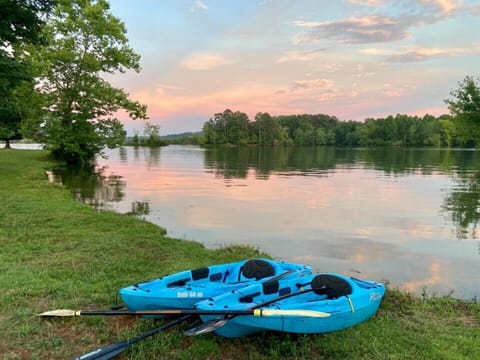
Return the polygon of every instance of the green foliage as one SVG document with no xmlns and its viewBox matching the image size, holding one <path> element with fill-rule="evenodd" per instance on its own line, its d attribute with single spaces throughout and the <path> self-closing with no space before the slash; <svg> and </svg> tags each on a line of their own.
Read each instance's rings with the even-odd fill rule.
<svg viewBox="0 0 480 360">
<path fill-rule="evenodd" d="M 135 146 L 139 146 L 140 144 L 140 139 L 138 135 L 138 132 L 135 132 L 134 136 L 133 136 L 131 141 L 131 145 Z"/>
<path fill-rule="evenodd" d="M 40 31 L 43 24 L 42 16 L 49 11 L 52 5 L 52 0 L 0 0 L 0 7 L 2 14 L 0 18 L 0 139 L 5 141 L 8 149 L 10 140 L 20 137 L 20 129 L 22 117 L 22 105 L 25 106 L 25 102 L 20 98 L 18 88 L 30 84 L 33 78 L 32 68 L 23 55 L 20 44 L 33 44 L 41 42 Z"/>
<path fill-rule="evenodd" d="M 427 114 L 423 118 L 399 114 L 385 118 L 373 119 L 367 119 L 363 122 L 349 121 L 340 121 L 335 117 L 322 114 L 310 115 L 306 114 L 271 117 L 268 113 L 258 113 L 253 121 L 249 120 L 244 113 L 236 112 L 227 109 L 222 113 L 215 114 L 214 118 L 203 124 L 204 145 L 220 145 L 224 144 L 237 145 L 255 144 L 265 146 L 283 145 L 314 146 L 334 145 L 339 146 L 387 146 L 392 145 L 415 146 L 449 146 L 462 145 L 457 138 L 457 129 L 447 114 L 437 118 Z"/>
<path fill-rule="evenodd" d="M 130 146 L 142 146 L 155 147 L 164 146 L 168 143 L 162 139 L 160 135 L 160 126 L 158 125 L 148 123 L 145 123 L 143 135 L 142 137 L 138 136 L 138 132 L 135 132 L 134 136 L 130 139 L 125 142 L 125 145 Z"/>
<path fill-rule="evenodd" d="M 203 129 L 206 144 L 245 144 L 249 138 L 249 133 L 253 131 L 250 125 L 248 117 L 245 113 L 239 112 L 234 112 L 227 108 L 223 113 L 216 113 L 213 118 L 204 124 Z"/>
<path fill-rule="evenodd" d="M 442 145 L 445 145 L 449 147 L 452 145 L 456 137 L 457 130 L 455 125 L 451 118 L 447 117 L 441 117 L 438 122 L 440 132 L 440 136 L 442 140 Z"/>
<path fill-rule="evenodd" d="M 154 124 L 146 123 L 144 129 L 144 135 L 146 138 L 145 144 L 141 144 L 143 145 L 152 146 L 161 146 L 166 144 L 161 140 L 160 133 L 160 126 Z"/>
<path fill-rule="evenodd" d="M 476 146 L 480 145 L 480 85 L 479 80 L 475 81 L 473 77 L 468 76 L 461 82 L 458 83 L 459 87 L 450 93 L 453 99 L 444 100 L 453 116 L 458 131 L 458 135 L 464 143 L 469 143 Z"/>
<path fill-rule="evenodd" d="M 252 127 L 257 135 L 258 143 L 260 145 L 268 145 L 272 146 L 275 143 L 278 125 L 274 119 L 267 113 L 257 113 L 255 117 L 255 121 Z M 247 123 L 246 127 L 248 127 L 248 118 Z"/>
<path fill-rule="evenodd" d="M 50 11 L 54 4 L 54 0 L 0 0 L 0 8 L 2 11 L 2 15 L 0 18 L 0 46 L 3 47 L 20 43 L 37 43 L 41 41 L 40 31 L 43 24 L 42 16 Z"/>
<path fill-rule="evenodd" d="M 19 136 L 19 131 L 21 120 L 19 105 L 20 105 L 15 94 L 15 89 L 20 86 L 22 82 L 26 82 L 32 80 L 27 75 L 26 66 L 15 59 L 7 55 L 2 51 L 0 49 L 0 140 L 7 140 L 7 148 L 9 145 L 8 141 Z"/>
<path fill-rule="evenodd" d="M 129 47 L 124 24 L 110 13 L 107 0 L 60 0 L 43 33 L 48 42 L 46 47 L 29 48 L 39 69 L 38 87 L 43 113 L 39 116 L 31 116 L 30 128 L 40 128 L 46 145 L 56 158 L 69 162 L 84 162 L 94 157 L 104 146 L 113 147 L 122 144 L 125 138 L 125 132 L 121 123 L 111 116 L 121 109 L 125 110 L 132 119 L 146 118 L 146 107 L 135 101 L 130 100 L 128 94 L 121 89 L 114 88 L 102 77 L 106 74 L 112 74 L 129 70 L 139 71 L 139 56 Z"/>
<path fill-rule="evenodd" d="M 164 136 L 162 139 L 164 140 L 166 144 L 193 145 L 201 145 L 204 143 L 204 139 L 202 135 L 202 132 L 186 132 L 184 133 Z"/>
</svg>

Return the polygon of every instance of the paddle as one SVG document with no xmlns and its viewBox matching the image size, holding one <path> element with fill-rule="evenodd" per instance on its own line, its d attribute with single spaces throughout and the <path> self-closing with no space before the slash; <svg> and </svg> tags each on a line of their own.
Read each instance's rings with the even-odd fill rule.
<svg viewBox="0 0 480 360">
<path fill-rule="evenodd" d="M 259 309 L 258 307 L 242 310 L 209 310 L 187 309 L 157 310 L 143 310 L 139 311 L 117 310 L 73 310 L 63 309 L 48 311 L 40 314 L 37 316 L 48 317 L 63 317 L 86 316 L 90 316 L 103 315 L 107 316 L 124 315 L 207 315 L 252 315 L 257 317 L 276 316 L 294 316 L 317 317 L 327 317 L 331 314 L 323 312 L 297 309 L 288 310 L 272 309 Z"/>
<path fill-rule="evenodd" d="M 225 314 L 222 318 L 218 318 L 207 321 L 197 326 L 192 328 L 185 331 L 184 334 L 188 336 L 194 336 L 214 331 L 219 328 L 223 326 L 230 320 L 238 315 L 235 314 Z M 266 301 L 255 306 L 249 309 L 253 310 L 261 308 L 281 300 L 314 291 L 317 292 L 326 288 L 324 285 L 319 287 L 313 287 L 296 292 L 288 294 L 282 295 L 273 299 Z M 321 317 L 327 317 L 331 315 L 328 313 L 318 312 L 325 315 Z M 311 282 L 307 284 L 302 284 L 302 286 L 313 284 Z M 297 316 L 305 316 L 301 313 L 298 313 Z"/>
<path fill-rule="evenodd" d="M 80 356 L 75 358 L 75 360 L 106 360 L 111 359 L 119 355 L 128 349 L 129 346 L 142 340 L 146 338 L 154 335 L 194 316 L 192 315 L 186 315 L 161 326 L 153 329 L 143 334 L 133 338 L 112 344 L 102 347 Z"/>
</svg>

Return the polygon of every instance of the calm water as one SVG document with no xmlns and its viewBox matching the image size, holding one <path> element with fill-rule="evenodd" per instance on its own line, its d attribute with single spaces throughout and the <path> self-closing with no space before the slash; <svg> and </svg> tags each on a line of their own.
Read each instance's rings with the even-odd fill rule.
<svg viewBox="0 0 480 360">
<path fill-rule="evenodd" d="M 213 248 L 231 244 L 251 244 L 279 259 L 308 263 L 317 271 L 333 271 L 365 278 L 384 280 L 415 293 L 446 294 L 454 290 L 453 296 L 468 299 L 480 296 L 480 244 L 476 229 L 480 216 L 480 153 L 467 150 L 407 149 L 256 149 L 242 148 L 207 150 L 191 146 L 171 146 L 159 149 L 127 147 L 108 151 L 108 160 L 98 158 L 98 174 L 94 176 L 82 173 L 63 174 L 63 182 L 72 189 L 77 199 L 101 209 L 112 209 L 122 213 L 133 213 L 165 228 L 170 236 L 195 240 Z"/>
</svg>

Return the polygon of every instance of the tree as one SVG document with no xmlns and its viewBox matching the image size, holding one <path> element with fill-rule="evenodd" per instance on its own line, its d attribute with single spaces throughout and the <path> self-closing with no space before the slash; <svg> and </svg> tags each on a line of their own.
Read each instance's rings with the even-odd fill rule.
<svg viewBox="0 0 480 360">
<path fill-rule="evenodd" d="M 255 123 L 256 131 L 258 135 L 258 144 L 261 145 L 272 146 L 275 142 L 277 126 L 276 122 L 269 113 L 264 113 L 258 112 L 255 117 Z"/>
<path fill-rule="evenodd" d="M 28 63 L 21 56 L 21 51 L 18 45 L 24 43 L 37 44 L 41 42 L 40 31 L 44 23 L 42 17 L 49 12 L 53 4 L 53 0 L 0 0 L 1 15 L 0 20 L 0 140 L 4 140 L 6 149 L 10 147 L 10 139 L 20 138 L 21 114 L 21 107 L 22 101 L 19 101 L 18 87 L 32 82 L 33 74 Z"/>
<path fill-rule="evenodd" d="M 128 94 L 122 89 L 114 88 L 103 77 L 107 74 L 122 73 L 130 69 L 140 71 L 139 61 L 140 57 L 128 45 L 125 25 L 109 12 L 109 5 L 106 0 L 58 0 L 58 4 L 43 32 L 43 36 L 48 40 L 48 45 L 41 48 L 29 48 L 40 70 L 37 86 L 43 103 L 43 114 L 36 121 L 36 126 L 42 129 L 46 146 L 56 158 L 71 163 L 84 163 L 100 153 L 105 146 L 112 148 L 123 143 L 126 134 L 120 121 L 112 117 L 119 110 L 125 110 L 132 119 L 146 119 L 146 107 L 138 102 L 130 100 Z"/>
<path fill-rule="evenodd" d="M 161 140 L 160 131 L 160 125 L 151 124 L 147 122 L 148 123 L 145 123 L 144 131 L 144 135 L 146 138 L 146 145 L 152 147 L 161 146 L 165 145 L 165 142 Z"/>
<path fill-rule="evenodd" d="M 215 124 L 213 119 L 208 120 L 210 121 L 204 123 L 202 130 L 204 139 L 204 143 L 208 145 L 212 145 L 216 144 L 216 138 L 217 136 L 215 128 Z"/>
<path fill-rule="evenodd" d="M 5 141 L 5 147 L 10 149 L 10 140 L 20 137 L 19 131 L 21 122 L 21 118 L 17 100 L 15 94 L 15 90 L 23 82 L 31 81 L 31 77 L 27 76 L 26 66 L 0 51 L 0 139 Z"/>
<path fill-rule="evenodd" d="M 132 139 L 132 144 L 134 147 L 138 147 L 140 144 L 140 140 L 138 135 L 138 131 L 135 131 L 134 135 Z"/>
<path fill-rule="evenodd" d="M 457 134 L 462 140 L 464 144 L 480 144 L 480 84 L 475 81 L 473 77 L 467 76 L 463 81 L 459 83 L 459 88 L 450 93 L 454 98 L 445 100 L 456 124 Z"/>
<path fill-rule="evenodd" d="M 442 117 L 438 120 L 442 145 L 447 145 L 445 146 L 450 147 L 453 145 L 456 135 L 456 128 L 450 116 L 447 115 Z"/>
</svg>

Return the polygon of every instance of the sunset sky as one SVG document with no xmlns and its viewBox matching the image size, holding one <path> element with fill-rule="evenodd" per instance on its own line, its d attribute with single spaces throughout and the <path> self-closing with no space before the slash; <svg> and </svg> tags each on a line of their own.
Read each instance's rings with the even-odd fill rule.
<svg viewBox="0 0 480 360">
<path fill-rule="evenodd" d="M 322 113 L 336 116 L 340 120 L 363 120 L 402 113 L 416 115 L 449 113 L 443 101 L 465 76 L 480 77 L 480 0 L 421 0 L 417 1 L 357 0 L 332 1 L 324 0 L 201 0 L 110 0 L 112 13 L 126 24 L 130 44 L 141 57 L 142 72 L 117 75 L 110 80 L 112 84 L 124 88 L 133 98 L 147 105 L 150 122 L 160 125 L 162 135 L 187 131 L 199 131 L 213 114 L 228 109 L 244 112 L 253 120 L 257 112 L 267 112 L 273 115 L 308 113 Z M 142 134 L 143 122 L 126 120 L 125 125 L 130 134 L 136 129 Z"/>
</svg>

